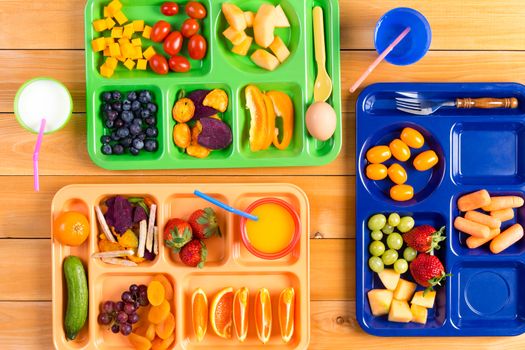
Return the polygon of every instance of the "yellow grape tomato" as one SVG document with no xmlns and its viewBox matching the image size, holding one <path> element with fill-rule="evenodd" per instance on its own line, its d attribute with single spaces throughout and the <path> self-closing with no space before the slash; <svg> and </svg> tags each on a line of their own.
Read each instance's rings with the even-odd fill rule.
<svg viewBox="0 0 525 350">
<path fill-rule="evenodd" d="M 403 184 L 404 185 L 397 185 L 393 186 L 390 190 L 390 196 L 393 200 L 401 202 L 410 200 L 413 198 L 414 194 L 414 190 L 412 186 Z"/>
<path fill-rule="evenodd" d="M 423 152 L 417 156 L 414 160 L 413 164 L 416 170 L 421 171 L 426 171 L 434 167 L 439 161 L 439 159 L 437 155 L 434 151 L 430 150 Z"/>
<path fill-rule="evenodd" d="M 401 140 L 405 143 L 410 147 L 415 149 L 419 149 L 424 146 L 425 140 L 422 134 L 418 131 L 412 128 L 408 127 L 404 129 L 403 128 L 401 135 Z"/>
<path fill-rule="evenodd" d="M 389 147 L 393 157 L 400 161 L 404 162 L 408 160 L 410 158 L 411 154 L 411 153 L 410 149 L 406 143 L 399 139 L 395 139 L 390 143 Z"/>
<path fill-rule="evenodd" d="M 384 162 L 391 158 L 391 152 L 388 146 L 380 145 L 382 146 L 377 146 L 370 148 L 366 154 L 366 157 L 369 162 L 373 164 L 379 164 Z"/>
<path fill-rule="evenodd" d="M 382 164 L 369 164 L 366 168 L 366 175 L 368 179 L 373 180 L 381 180 L 385 179 L 388 175 L 386 166 Z"/>
<path fill-rule="evenodd" d="M 400 165 L 396 163 L 390 166 L 387 171 L 388 175 L 388 176 L 391 180 L 393 182 L 398 185 L 400 185 L 404 184 L 407 180 L 407 174 L 404 168 Z"/>
</svg>

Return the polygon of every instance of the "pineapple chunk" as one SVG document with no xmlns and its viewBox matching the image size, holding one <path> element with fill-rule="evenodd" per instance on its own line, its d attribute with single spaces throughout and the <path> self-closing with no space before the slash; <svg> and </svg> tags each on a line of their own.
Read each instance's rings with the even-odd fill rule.
<svg viewBox="0 0 525 350">
<path fill-rule="evenodd" d="M 394 299 L 396 299 L 400 301 L 406 301 L 410 300 L 416 289 L 417 285 L 414 283 L 401 279 L 400 279 L 394 291 Z"/>
<path fill-rule="evenodd" d="M 273 42 L 269 47 L 274 54 L 279 60 L 282 64 L 289 56 L 290 52 L 280 37 L 276 36 Z"/>
<path fill-rule="evenodd" d="M 140 38 L 136 38 L 132 40 L 132 45 L 137 47 L 141 47 L 142 45 L 142 40 Z"/>
<path fill-rule="evenodd" d="M 156 53 L 155 49 L 151 46 L 143 52 L 143 56 L 149 61 L 149 59 L 155 55 Z"/>
<path fill-rule="evenodd" d="M 278 5 L 275 9 L 275 27 L 278 28 L 289 28 L 290 24 L 288 19 L 284 11 L 281 6 L 282 5 Z"/>
<path fill-rule="evenodd" d="M 422 324 L 426 324 L 427 320 L 428 312 L 427 308 L 424 307 L 419 305 L 413 304 L 412 304 L 410 309 L 412 314 L 412 321 L 418 323 Z"/>
<path fill-rule="evenodd" d="M 397 286 L 400 279 L 400 274 L 394 271 L 396 270 L 393 269 L 384 269 L 384 270 L 378 273 L 378 275 L 382 283 L 385 287 L 387 289 L 393 291 L 395 290 Z"/>
<path fill-rule="evenodd" d="M 112 57 L 122 56 L 121 55 L 121 49 L 119 44 L 117 43 L 113 43 L 115 44 L 111 44 L 109 48 L 110 48 L 110 53 Z"/>
<path fill-rule="evenodd" d="M 106 21 L 106 26 L 108 30 L 114 29 L 112 28 L 115 27 L 116 23 L 112 18 L 108 17 L 104 20 Z"/>
<path fill-rule="evenodd" d="M 135 32 L 143 32 L 144 28 L 145 28 L 145 24 L 144 20 L 135 20 L 131 23 L 133 23 L 133 27 Z"/>
<path fill-rule="evenodd" d="M 107 57 L 105 61 L 105 65 L 111 69 L 114 70 L 116 69 L 118 64 L 118 60 L 116 58 L 112 57 Z"/>
<path fill-rule="evenodd" d="M 246 37 L 246 38 L 241 44 L 237 45 L 234 46 L 231 51 L 236 54 L 238 55 L 245 56 L 247 55 L 253 41 L 253 38 L 249 36 Z"/>
<path fill-rule="evenodd" d="M 123 34 L 123 27 L 114 27 L 111 32 L 111 37 L 117 39 L 118 39 L 122 38 Z"/>
<path fill-rule="evenodd" d="M 254 17 L 255 19 L 255 13 L 251 11 L 248 11 L 244 12 L 244 15 L 247 27 L 249 28 L 253 27 Z"/>
<path fill-rule="evenodd" d="M 256 65 L 267 70 L 272 71 L 276 69 L 280 64 L 279 60 L 274 56 L 268 52 L 262 49 L 258 49 L 252 54 L 251 59 Z"/>
<path fill-rule="evenodd" d="M 113 70 L 105 64 L 103 64 L 100 68 L 100 73 L 103 77 L 110 78 L 113 76 L 114 72 L 114 70 Z"/>
<path fill-rule="evenodd" d="M 94 52 L 99 52 L 104 51 L 104 50 L 106 47 L 106 42 L 105 38 L 101 37 L 103 38 L 99 38 L 92 40 L 91 45 Z"/>
<path fill-rule="evenodd" d="M 417 305 L 427 308 L 433 308 L 435 300 L 436 295 L 436 291 L 428 291 L 425 295 L 424 291 L 419 291 L 414 294 L 411 303 Z"/>
<path fill-rule="evenodd" d="M 400 301 L 393 299 L 388 316 L 388 320 L 392 322 L 407 323 L 412 320 L 412 313 L 410 307 L 406 301 Z"/>
<path fill-rule="evenodd" d="M 373 289 L 368 292 L 368 298 L 371 310 L 374 316 L 378 316 L 387 315 L 389 312 L 390 308 L 393 298 L 393 292 L 389 290 L 381 289 Z"/>
<path fill-rule="evenodd" d="M 236 46 L 242 44 L 246 38 L 247 36 L 245 32 L 243 31 L 238 31 L 231 27 L 228 27 L 223 33 L 223 34 L 232 44 Z"/>
<path fill-rule="evenodd" d="M 126 17 L 122 11 L 119 11 L 113 14 L 115 15 L 113 16 L 117 22 L 121 25 L 126 24 L 124 23 L 128 22 L 128 18 Z"/>
<path fill-rule="evenodd" d="M 152 27 L 145 25 L 144 27 L 142 36 L 147 39 L 150 39 L 152 30 Z"/>
<path fill-rule="evenodd" d="M 134 63 L 136 62 L 130 59 L 128 59 L 124 64 L 124 66 L 130 70 L 134 70 L 132 69 L 134 68 L 136 63 Z"/>
<path fill-rule="evenodd" d="M 93 26 L 96 32 L 101 32 L 109 28 L 107 26 L 106 20 L 102 19 L 99 20 L 97 20 L 93 21 Z"/>
<path fill-rule="evenodd" d="M 147 68 L 148 61 L 145 59 L 139 59 L 137 62 L 137 70 L 146 70 Z"/>
</svg>

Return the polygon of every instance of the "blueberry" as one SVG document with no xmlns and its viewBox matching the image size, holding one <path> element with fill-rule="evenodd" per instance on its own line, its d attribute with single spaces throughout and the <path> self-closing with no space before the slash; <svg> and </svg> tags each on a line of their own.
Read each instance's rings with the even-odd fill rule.
<svg viewBox="0 0 525 350">
<path fill-rule="evenodd" d="M 102 153 L 106 155 L 111 155 L 112 153 L 112 147 L 108 144 L 104 144 L 102 147 Z"/>
<path fill-rule="evenodd" d="M 146 139 L 146 134 L 143 132 L 142 132 L 135 137 L 137 139 L 139 139 L 143 141 Z"/>
<path fill-rule="evenodd" d="M 140 102 L 135 100 L 135 101 L 132 102 L 131 109 L 132 111 L 136 111 L 140 110 L 141 106 L 141 103 Z"/>
<path fill-rule="evenodd" d="M 141 113 L 141 117 L 144 119 L 148 118 L 149 116 L 150 118 L 151 112 L 147 109 L 142 109 Z"/>
<path fill-rule="evenodd" d="M 122 145 L 118 144 L 117 144 L 113 146 L 112 152 L 117 155 L 120 155 L 124 153 L 124 147 Z"/>
<path fill-rule="evenodd" d="M 156 125 L 157 119 L 156 121 L 156 117 L 150 116 L 152 117 L 149 117 L 145 119 L 145 123 L 150 126 L 152 126 Z"/>
<path fill-rule="evenodd" d="M 130 153 L 135 156 L 139 155 L 140 151 L 137 149 L 133 147 L 130 148 Z"/>
<path fill-rule="evenodd" d="M 141 126 L 143 125 L 143 123 L 142 119 L 138 118 L 134 118 L 132 122 L 132 124 L 138 125 Z"/>
<path fill-rule="evenodd" d="M 146 140 L 144 147 L 145 150 L 149 152 L 155 152 L 158 148 L 158 144 L 156 140 L 153 140 L 150 139 Z"/>
<path fill-rule="evenodd" d="M 128 136 L 129 136 L 129 129 L 125 127 L 122 127 L 117 130 L 117 134 L 120 138 L 124 138 Z"/>
<path fill-rule="evenodd" d="M 134 117 L 133 113 L 129 111 L 124 110 L 121 114 L 121 119 L 126 123 L 131 123 L 133 121 Z"/>
<path fill-rule="evenodd" d="M 116 119 L 114 123 L 114 127 L 116 128 L 120 128 L 124 126 L 125 123 L 124 122 L 122 119 Z"/>
<path fill-rule="evenodd" d="M 112 91 L 112 96 L 113 100 L 118 101 L 121 99 L 122 95 L 119 91 L 114 91 L 113 93 Z"/>
<path fill-rule="evenodd" d="M 101 137 L 101 142 L 104 144 L 108 144 L 112 141 L 111 136 L 107 135 L 105 135 Z"/>
<path fill-rule="evenodd" d="M 108 120 L 115 121 L 118 117 L 118 112 L 111 110 L 112 111 L 107 111 L 105 114 Z"/>
<path fill-rule="evenodd" d="M 129 101 L 133 101 L 137 100 L 137 93 L 134 91 L 128 93 L 127 98 Z"/>
<path fill-rule="evenodd" d="M 142 91 L 141 91 L 139 95 L 139 101 L 144 104 L 150 103 L 152 100 L 151 92 L 146 90 Z"/>
<path fill-rule="evenodd" d="M 157 112 L 158 109 L 156 104 L 152 103 L 148 103 L 147 107 L 149 111 L 150 110 L 153 113 Z"/>
<path fill-rule="evenodd" d="M 112 106 L 109 104 L 103 104 L 102 106 L 102 110 L 105 112 L 110 111 L 112 110 Z"/>
<path fill-rule="evenodd" d="M 124 138 L 120 140 L 120 144 L 125 148 L 129 148 L 132 144 L 132 140 L 133 141 L 131 137 L 128 137 Z"/>
<path fill-rule="evenodd" d="M 112 105 L 112 109 L 118 112 L 121 112 L 122 110 L 122 103 L 120 102 L 114 102 Z"/>
<path fill-rule="evenodd" d="M 131 109 L 131 105 L 132 105 L 131 101 L 127 100 L 125 100 L 122 104 L 122 109 L 125 111 L 130 111 Z"/>
<path fill-rule="evenodd" d="M 139 139 L 134 139 L 133 142 L 133 147 L 139 150 L 140 150 L 144 148 L 144 141 Z"/>
<path fill-rule="evenodd" d="M 132 124 L 129 128 L 130 134 L 135 136 L 136 135 L 140 134 L 142 132 L 142 128 L 141 126 L 136 124 Z"/>
<path fill-rule="evenodd" d="M 146 130 L 146 135 L 151 138 L 159 136 L 158 135 L 158 129 L 155 127 L 148 127 Z"/>
<path fill-rule="evenodd" d="M 120 135 L 119 137 L 116 131 L 112 132 L 111 136 L 112 140 L 117 141 L 121 139 Z"/>
<path fill-rule="evenodd" d="M 114 121 L 110 120 L 106 120 L 105 122 L 105 126 L 110 129 L 114 127 Z"/>
<path fill-rule="evenodd" d="M 112 93 L 110 92 L 104 92 L 102 96 L 103 101 L 108 102 L 110 102 L 112 99 Z"/>
</svg>

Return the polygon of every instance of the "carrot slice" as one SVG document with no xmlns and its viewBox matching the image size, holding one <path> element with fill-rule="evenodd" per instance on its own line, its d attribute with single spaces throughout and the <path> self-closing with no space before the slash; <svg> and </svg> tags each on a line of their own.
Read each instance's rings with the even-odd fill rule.
<svg viewBox="0 0 525 350">
<path fill-rule="evenodd" d="M 501 196 L 499 197 L 491 197 L 491 203 L 482 207 L 486 211 L 492 211 L 511 208 L 518 208 L 524 206 L 524 198 L 517 196 Z"/>
<path fill-rule="evenodd" d="M 458 230 L 472 236 L 483 238 L 487 238 L 490 234 L 490 228 L 487 226 L 471 221 L 461 217 L 457 217 L 454 222 L 454 227 Z"/>
<path fill-rule="evenodd" d="M 481 224 L 487 226 L 492 229 L 499 229 L 501 226 L 501 221 L 497 218 L 492 217 L 488 215 L 475 211 L 468 211 L 465 216 L 465 219 Z"/>
<path fill-rule="evenodd" d="M 476 192 L 465 195 L 459 198 L 457 204 L 460 211 L 464 212 L 478 209 L 482 207 L 487 206 L 491 203 L 491 198 L 487 190 L 481 190 Z"/>
<path fill-rule="evenodd" d="M 515 224 L 509 228 L 493 239 L 490 245 L 490 249 L 493 254 L 498 254 L 517 242 L 523 237 L 524 233 L 523 227 L 519 224 Z"/>
<path fill-rule="evenodd" d="M 477 248 L 492 240 L 494 238 L 500 234 L 501 230 L 499 229 L 491 229 L 490 231 L 490 235 L 486 238 L 482 238 L 471 236 L 467 238 L 466 243 L 468 247 L 468 248 L 473 249 Z"/>
</svg>

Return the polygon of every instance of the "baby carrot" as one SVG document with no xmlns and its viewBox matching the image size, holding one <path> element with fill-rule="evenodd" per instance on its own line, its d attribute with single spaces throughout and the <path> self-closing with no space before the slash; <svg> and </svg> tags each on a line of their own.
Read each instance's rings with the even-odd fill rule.
<svg viewBox="0 0 525 350">
<path fill-rule="evenodd" d="M 468 248 L 473 249 L 477 248 L 488 242 L 501 233 L 500 229 L 492 229 L 491 228 L 489 237 L 485 238 L 481 238 L 472 236 L 468 237 L 466 241 Z"/>
<path fill-rule="evenodd" d="M 506 222 L 504 221 L 512 220 L 514 217 L 514 210 L 511 208 L 507 208 L 509 209 L 504 209 L 492 211 L 490 212 L 490 216 L 500 219 L 501 222 Z"/>
<path fill-rule="evenodd" d="M 482 207 L 487 206 L 491 203 L 491 198 L 489 194 L 486 190 L 481 190 L 476 192 L 465 195 L 459 198 L 457 204 L 460 211 L 464 212 L 478 209 Z"/>
<path fill-rule="evenodd" d="M 499 197 L 491 197 L 491 203 L 487 205 L 482 207 L 484 210 L 489 212 L 492 211 L 511 208 L 518 208 L 524 206 L 524 199 L 518 196 L 501 196 Z"/>
<path fill-rule="evenodd" d="M 524 233 L 523 227 L 519 224 L 514 224 L 506 230 L 499 235 L 493 239 L 490 245 L 490 249 L 492 253 L 497 254 L 503 251 L 518 241 L 523 237 Z"/>
<path fill-rule="evenodd" d="M 465 216 L 465 219 L 481 224 L 487 226 L 492 229 L 498 229 L 501 227 L 501 223 L 500 219 L 492 217 L 488 215 L 475 211 L 468 211 Z"/>
<path fill-rule="evenodd" d="M 469 235 L 481 238 L 487 238 L 490 234 L 490 228 L 487 226 L 471 221 L 461 217 L 457 217 L 454 222 L 454 226 L 456 229 Z"/>
</svg>

